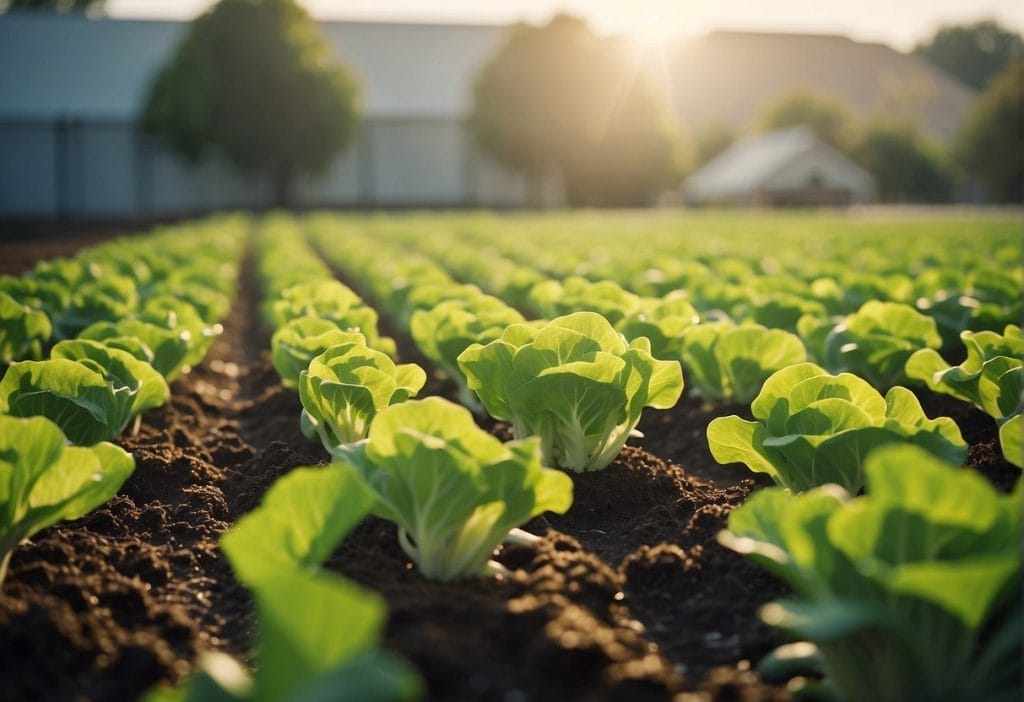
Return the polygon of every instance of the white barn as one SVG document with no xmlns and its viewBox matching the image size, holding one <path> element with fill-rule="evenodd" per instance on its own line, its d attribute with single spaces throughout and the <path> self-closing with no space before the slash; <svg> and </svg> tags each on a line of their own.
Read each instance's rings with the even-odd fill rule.
<svg viewBox="0 0 1024 702">
<path fill-rule="evenodd" d="M 689 205 L 798 206 L 829 206 L 868 203 L 875 199 L 877 190 L 873 176 L 815 135 L 808 127 L 800 126 L 746 137 L 710 161 L 683 184 L 683 199 Z"/>
<path fill-rule="evenodd" d="M 270 182 L 239 173 L 216 157 L 194 170 L 135 130 L 135 121 L 153 75 L 166 62 L 187 25 L 183 22 L 88 19 L 82 16 L 16 12 L 0 17 L 0 218 L 66 217 L 107 218 L 180 214 L 219 208 L 262 206 L 270 200 Z M 525 203 L 525 184 L 475 151 L 461 124 L 470 106 L 473 74 L 499 42 L 503 29 L 499 26 L 325 22 L 320 25 L 340 58 L 362 78 L 364 117 L 358 138 L 323 176 L 297 184 L 295 204 L 308 206 L 419 207 L 513 206 Z"/>
</svg>

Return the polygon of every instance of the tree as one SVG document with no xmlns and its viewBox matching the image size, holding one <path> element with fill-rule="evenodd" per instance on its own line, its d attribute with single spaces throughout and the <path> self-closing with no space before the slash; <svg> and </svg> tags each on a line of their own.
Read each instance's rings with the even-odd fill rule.
<svg viewBox="0 0 1024 702">
<path fill-rule="evenodd" d="M 694 139 L 695 159 L 696 165 L 701 166 L 729 148 L 736 140 L 736 131 L 724 123 L 717 122 L 704 125 L 697 129 Z"/>
<path fill-rule="evenodd" d="M 160 135 L 169 146 L 191 163 L 198 163 L 216 148 L 240 169 L 271 174 L 276 205 L 288 205 L 292 181 L 299 174 L 321 172 L 353 137 L 357 124 L 357 83 L 350 72 L 331 60 L 329 45 L 320 37 L 312 19 L 292 0 L 223 0 L 193 22 L 169 63 L 160 72 L 151 87 L 141 119 L 144 130 Z"/>
<path fill-rule="evenodd" d="M 681 162 L 677 128 L 663 100 L 642 76 L 622 41 L 595 36 L 583 21 L 561 14 L 542 27 L 519 23 L 511 28 L 506 39 L 477 75 L 473 90 L 474 103 L 467 126 L 480 148 L 508 167 L 525 174 L 534 187 L 553 173 L 562 179 L 570 205 L 633 205 L 649 203 L 658 190 L 678 178 Z"/>
<path fill-rule="evenodd" d="M 988 198 L 996 202 L 1017 203 L 1024 201 L 1024 116 L 1024 59 L 1018 59 L 993 80 L 975 104 L 962 131 L 958 136 L 955 148 L 956 159 L 969 174 L 977 178 L 985 188 Z"/>
<path fill-rule="evenodd" d="M 867 125 L 853 148 L 853 158 L 875 176 L 880 200 L 884 202 L 946 202 L 951 198 L 952 190 L 951 176 L 936 149 L 924 140 L 919 131 L 911 123 L 880 120 Z"/>
<path fill-rule="evenodd" d="M 942 27 L 929 41 L 919 44 L 912 52 L 952 75 L 968 85 L 978 90 L 984 89 L 992 77 L 1004 70 L 1013 59 L 1024 55 L 1024 42 L 1019 34 L 1009 31 L 993 21 L 983 21 L 968 25 L 957 25 Z"/>
<path fill-rule="evenodd" d="M 842 100 L 805 89 L 799 89 L 779 98 L 765 107 L 758 120 L 758 125 L 762 131 L 768 131 L 806 124 L 817 136 L 842 152 L 849 153 L 852 145 L 855 119 L 852 108 Z"/>
<path fill-rule="evenodd" d="M 94 9 L 101 9 L 106 0 L 8 0 L 7 10 L 24 9 L 33 9 L 53 11 L 60 13 L 71 12 L 82 12 Z"/>
</svg>

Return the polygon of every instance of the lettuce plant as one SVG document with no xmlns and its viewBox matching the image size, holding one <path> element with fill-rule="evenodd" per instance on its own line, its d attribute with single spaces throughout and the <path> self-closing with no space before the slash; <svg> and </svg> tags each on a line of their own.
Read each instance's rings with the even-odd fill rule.
<svg viewBox="0 0 1024 702">
<path fill-rule="evenodd" d="M 538 441 L 534 438 L 502 443 L 476 426 L 469 410 L 440 398 L 433 397 L 394 405 L 380 411 L 369 430 L 368 440 L 343 448 L 342 460 L 353 465 L 377 499 L 376 513 L 397 524 L 400 546 L 426 577 L 446 581 L 487 573 L 492 552 L 521 524 L 546 511 L 564 513 L 572 504 L 572 481 L 564 472 L 542 467 Z"/>
<path fill-rule="evenodd" d="M 914 700 L 1019 700 L 1022 619 L 1020 483 L 1014 495 L 1001 495 L 979 474 L 944 464 L 916 446 L 889 446 L 873 452 L 866 460 L 866 495 L 855 498 L 833 485 L 795 495 L 778 487 L 760 490 L 732 514 L 720 540 L 790 584 L 798 599 L 773 603 L 761 610 L 764 619 L 814 643 L 820 652 L 828 684 L 840 699 L 891 702 Z"/>
<path fill-rule="evenodd" d="M 1007 325 L 1002 335 L 989 331 L 976 332 L 965 331 L 960 334 L 967 353 L 967 359 L 958 366 L 951 366 L 933 349 L 922 349 L 912 355 L 906 365 L 906 372 L 909 377 L 925 382 L 932 391 L 948 395 L 973 404 L 998 420 L 1012 414 L 1019 403 L 1010 398 L 1001 399 L 998 393 L 998 380 L 1003 374 L 1024 367 L 1024 337 L 1019 326 Z"/>
<path fill-rule="evenodd" d="M 216 322 L 204 320 L 192 305 L 171 295 L 161 294 L 147 299 L 136 317 L 140 321 L 167 329 L 181 335 L 188 343 L 188 350 L 185 357 L 183 369 L 194 366 L 201 362 L 212 344 L 223 331 L 222 325 Z"/>
<path fill-rule="evenodd" d="M 933 349 L 921 349 L 911 356 L 906 365 L 907 376 L 924 381 L 932 391 L 948 395 L 972 404 L 995 419 L 1000 427 L 1000 442 L 1006 459 L 1019 467 L 1024 467 L 1024 461 L 1021 457 L 1024 441 L 1020 418 L 1024 405 L 1024 337 L 1019 326 L 1007 325 L 1002 335 L 989 331 L 974 332 L 965 331 L 960 334 L 967 351 L 967 359 L 958 366 L 952 367 Z"/>
<path fill-rule="evenodd" d="M 613 324 L 617 324 L 627 316 L 636 311 L 640 303 L 640 298 L 611 280 L 603 280 L 596 282 L 577 276 L 572 276 L 562 281 L 548 280 L 537 284 L 530 291 L 528 297 L 528 305 L 541 316 L 548 319 L 578 311 L 589 311 L 598 313 Z"/>
<path fill-rule="evenodd" d="M 90 447 L 66 446 L 65 438 L 58 426 L 44 417 L 19 418 L 0 415 L 0 583 L 4 578 L 12 551 L 22 541 L 42 529 L 59 521 L 83 516 L 111 498 L 134 469 L 134 459 L 122 449 L 109 443 L 99 443 Z"/>
<path fill-rule="evenodd" d="M 637 308 L 619 321 L 615 327 L 628 341 L 643 336 L 650 341 L 652 355 L 658 358 L 682 358 L 682 341 L 684 332 L 699 322 L 698 314 L 684 291 L 676 290 L 662 297 L 640 297 Z"/>
<path fill-rule="evenodd" d="M 67 339 L 76 337 L 79 333 L 91 324 L 98 321 L 110 321 L 120 319 L 136 311 L 139 302 L 137 289 L 132 279 L 123 275 L 101 273 L 95 277 L 87 277 L 74 288 L 67 305 L 52 317 L 53 331 L 55 339 Z"/>
<path fill-rule="evenodd" d="M 545 463 L 577 471 L 600 470 L 612 462 L 639 421 L 644 406 L 667 410 L 677 402 L 684 386 L 679 362 L 657 360 L 651 355 L 648 339 L 640 336 L 628 344 L 603 316 L 592 312 L 578 312 L 555 319 L 540 327 L 519 324 L 507 327 L 500 338 L 485 345 L 473 344 L 457 358 L 470 386 L 493 417 L 510 422 L 516 437 L 539 436 Z"/>
<path fill-rule="evenodd" d="M 49 319 L 45 313 L 18 302 L 8 294 L 0 291 L 0 372 L 4 371 L 2 365 L 27 358 L 39 358 L 42 353 L 42 347 L 50 338 L 52 331 Z"/>
<path fill-rule="evenodd" d="M 850 371 L 864 378 L 877 388 L 885 389 L 906 381 L 905 366 L 911 355 L 922 348 L 938 349 L 942 342 L 934 320 L 918 312 L 908 304 L 889 302 L 869 301 L 831 330 L 825 337 L 822 364 L 832 372 Z"/>
<path fill-rule="evenodd" d="M 365 337 L 359 332 L 343 331 L 332 321 L 315 317 L 299 317 L 288 322 L 276 330 L 271 338 L 271 358 L 273 366 L 285 387 L 298 388 L 300 373 L 306 369 L 313 358 L 335 345 L 358 342 L 365 345 Z"/>
<path fill-rule="evenodd" d="M 966 458 L 967 447 L 956 424 L 948 417 L 928 419 L 913 393 L 902 387 L 893 387 L 884 397 L 863 379 L 848 373 L 833 375 L 810 362 L 781 369 L 768 379 L 751 405 L 754 422 L 734 416 L 716 418 L 709 424 L 707 433 L 710 450 L 719 463 L 741 462 L 753 471 L 768 474 L 777 484 L 795 491 L 802 491 L 828 483 L 836 483 L 855 494 L 863 487 L 863 459 L 869 451 L 882 444 L 900 442 L 915 444 L 944 459 L 959 464 Z"/>
<path fill-rule="evenodd" d="M 360 297 L 345 285 L 335 279 L 326 279 L 292 285 L 281 292 L 279 297 L 268 300 L 264 308 L 268 320 L 274 329 L 279 328 L 289 321 L 301 317 L 315 317 L 332 321 L 343 330 L 360 331 L 371 342 L 377 328 L 377 315 L 373 309 L 365 305 Z"/>
<path fill-rule="evenodd" d="M 686 329 L 681 336 L 681 360 L 686 372 L 688 384 L 696 395 L 711 403 L 729 399 L 748 404 L 757 394 L 768 377 L 777 370 L 806 361 L 806 350 L 798 337 L 781 329 L 768 329 L 762 326 L 748 324 L 739 326 L 724 320 L 699 324 Z"/>
<path fill-rule="evenodd" d="M 189 353 L 191 336 L 187 331 L 180 329 L 170 329 L 138 319 L 126 319 L 116 322 L 98 322 L 86 328 L 77 338 L 103 342 L 106 346 L 126 351 L 138 359 L 147 362 L 168 381 L 173 380 L 183 369 Z"/>
<path fill-rule="evenodd" d="M 389 356 L 366 346 L 360 334 L 357 338 L 332 346 L 311 360 L 307 368 L 300 373 L 298 387 L 303 409 L 301 417 L 302 432 L 309 438 L 318 437 L 328 452 L 334 453 L 339 446 L 365 438 L 371 422 L 379 411 L 390 405 L 402 402 L 416 395 L 426 382 L 425 372 L 416 364 L 396 365 Z"/>
<path fill-rule="evenodd" d="M 22 417 L 46 416 L 57 424 L 73 444 L 87 445 L 116 438 L 133 417 L 148 409 L 162 405 L 170 395 L 165 379 L 148 364 L 137 359 L 128 352 L 88 340 L 66 340 L 55 345 L 48 361 L 25 361 L 12 364 L 0 384 L 0 412 Z"/>
<path fill-rule="evenodd" d="M 205 656 L 195 677 L 176 689 L 157 688 L 143 698 L 148 702 L 263 702 L 327 700 L 342 702 L 396 702 L 420 697 L 422 683 L 406 663 L 378 648 L 387 612 L 381 597 L 319 568 L 346 535 L 368 512 L 374 499 L 349 468 L 337 465 L 324 468 L 297 468 L 276 482 L 257 509 L 244 516 L 223 537 L 220 544 L 239 580 L 253 593 L 258 623 L 257 666 L 254 673 L 247 672 L 236 660 L 222 653 Z"/>
<path fill-rule="evenodd" d="M 447 300 L 428 310 L 417 310 L 411 317 L 410 331 L 414 341 L 422 353 L 439 367 L 457 384 L 459 402 L 475 411 L 483 412 L 479 402 L 470 389 L 458 363 L 458 356 L 473 343 L 485 344 L 498 338 L 507 326 L 525 321 L 521 314 L 497 298 L 481 294 L 469 301 Z"/>
</svg>

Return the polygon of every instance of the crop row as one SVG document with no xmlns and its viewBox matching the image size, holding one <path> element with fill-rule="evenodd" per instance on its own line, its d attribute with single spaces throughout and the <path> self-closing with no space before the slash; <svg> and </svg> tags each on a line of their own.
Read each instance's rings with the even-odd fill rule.
<svg viewBox="0 0 1024 702">
<path fill-rule="evenodd" d="M 1019 326 L 1021 276 L 999 270 L 1013 255 L 1013 242 L 993 234 L 987 260 L 955 261 L 951 253 L 865 235 L 858 241 L 774 232 L 771 242 L 748 237 L 687 237 L 653 226 L 639 252 L 627 218 L 563 227 L 556 218 L 534 229 L 518 218 L 346 218 L 322 214 L 304 218 L 275 215 L 258 222 L 255 248 L 264 319 L 273 330 L 270 355 L 284 386 L 296 389 L 303 408 L 296 422 L 332 456 L 329 467 L 295 469 L 272 486 L 262 505 L 227 532 L 221 544 L 239 580 L 253 592 L 261 634 L 255 675 L 224 656 L 212 656 L 186 688 L 153 692 L 153 699 L 308 699 L 342 690 L 353 699 L 407 699 L 421 692 L 415 672 L 379 647 L 385 609 L 379 597 L 320 567 L 348 532 L 370 512 L 396 524 L 399 545 L 424 576 L 442 581 L 504 572 L 490 557 L 502 543 L 537 540 L 518 527 L 545 510 L 564 514 L 572 505 L 572 471 L 598 471 L 612 464 L 647 408 L 668 409 L 686 392 L 706 403 L 750 402 L 750 418 L 720 417 L 707 429 L 710 448 L 719 462 L 741 462 L 776 481 L 733 512 L 721 541 L 789 582 L 797 598 L 767 607 L 762 616 L 807 641 L 781 649 L 765 665 L 818 672 L 830 692 L 844 699 L 1013 699 L 1017 683 L 1012 674 L 1021 646 L 1019 480 L 1015 495 L 1001 495 L 974 471 L 960 469 L 968 449 L 953 419 L 926 417 L 912 384 L 971 403 L 997 420 L 1006 460 L 1021 466 L 1021 390 L 1024 385 L 1024 345 Z M 380 334 L 376 307 L 454 386 L 462 407 L 437 397 L 416 400 L 431 370 L 397 360 L 397 342 Z M 472 413 L 509 423 L 514 439 L 504 443 L 478 427 Z M 40 353 L 45 339 L 33 338 L 18 353 Z M 368 295 L 370 304 L 334 276 L 335 270 Z M 20 301 L 25 319 L 44 308 Z M 66 305 L 51 307 L 48 319 L 64 316 Z M 145 254 L 125 253 L 118 261 L 147 260 Z"/>
<path fill-rule="evenodd" d="M 80 517 L 110 499 L 134 470 L 134 458 L 112 443 L 134 419 L 136 428 L 143 412 L 166 403 L 170 393 L 169 382 L 205 356 L 231 303 L 245 239 L 245 221 L 221 218 L 193 225 L 181 225 L 140 238 L 114 240 L 85 250 L 75 257 L 41 262 L 25 275 L 0 277 L 0 349 L 3 361 L 0 402 L 0 582 L 14 547 L 37 531 L 60 520 Z"/>
</svg>

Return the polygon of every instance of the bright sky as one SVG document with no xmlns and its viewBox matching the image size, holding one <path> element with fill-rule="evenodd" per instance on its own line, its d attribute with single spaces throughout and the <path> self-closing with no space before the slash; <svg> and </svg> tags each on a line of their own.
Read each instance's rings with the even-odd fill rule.
<svg viewBox="0 0 1024 702">
<path fill-rule="evenodd" d="M 409 21 L 502 23 L 522 19 L 541 22 L 562 9 L 585 17 L 600 31 L 630 33 L 648 41 L 675 36 L 695 36 L 714 29 L 843 33 L 860 40 L 885 42 L 899 49 L 908 49 L 943 25 L 991 18 L 1016 31 L 1024 32 L 1024 0 L 719 0 L 711 2 L 685 0 L 299 0 L 316 18 Z M 212 4 L 212 0 L 107 0 L 107 14 L 119 17 L 190 18 Z"/>
</svg>

